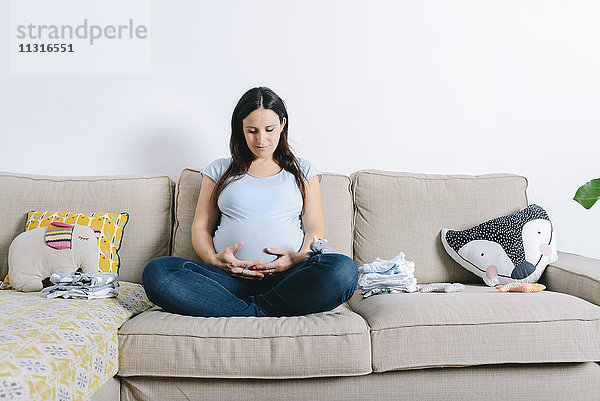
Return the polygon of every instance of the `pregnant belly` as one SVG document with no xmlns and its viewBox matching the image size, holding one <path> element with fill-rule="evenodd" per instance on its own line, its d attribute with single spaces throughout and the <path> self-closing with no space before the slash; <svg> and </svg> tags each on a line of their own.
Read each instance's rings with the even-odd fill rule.
<svg viewBox="0 0 600 401">
<path fill-rule="evenodd" d="M 258 220 L 230 221 L 222 221 L 213 238 L 213 243 L 217 254 L 227 247 L 236 243 L 244 242 L 243 247 L 234 253 L 237 259 L 242 260 L 258 260 L 262 263 L 266 263 L 274 261 L 278 256 L 266 252 L 264 248 L 281 248 L 296 251 L 300 250 L 303 242 L 304 234 L 298 224 L 285 224 L 267 219 L 256 219 Z"/>
</svg>

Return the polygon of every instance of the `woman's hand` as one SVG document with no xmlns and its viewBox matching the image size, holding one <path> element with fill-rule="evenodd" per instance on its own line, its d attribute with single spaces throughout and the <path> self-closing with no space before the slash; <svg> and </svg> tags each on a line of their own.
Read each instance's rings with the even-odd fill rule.
<svg viewBox="0 0 600 401">
<path fill-rule="evenodd" d="M 265 274 L 280 273 L 285 271 L 297 264 L 307 260 L 304 253 L 292 251 L 288 249 L 270 248 L 266 248 L 266 251 L 272 254 L 280 255 L 275 261 L 268 263 L 254 266 L 254 271 L 261 272 Z"/>
<path fill-rule="evenodd" d="M 243 247 L 243 242 L 234 244 L 226 248 L 215 256 L 215 258 L 211 264 L 222 269 L 223 270 L 232 274 L 243 276 L 245 278 L 256 279 L 260 279 L 264 278 L 264 274 L 258 271 L 252 270 L 253 266 L 259 265 L 261 263 L 259 260 L 251 261 L 237 259 L 234 254 L 238 250 Z"/>
</svg>

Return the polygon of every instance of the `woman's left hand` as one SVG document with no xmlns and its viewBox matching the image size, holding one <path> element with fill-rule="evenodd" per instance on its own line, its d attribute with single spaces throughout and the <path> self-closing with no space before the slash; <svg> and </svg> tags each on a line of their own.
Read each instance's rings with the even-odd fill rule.
<svg viewBox="0 0 600 401">
<path fill-rule="evenodd" d="M 288 249 L 270 248 L 266 248 L 266 251 L 272 254 L 280 255 L 275 261 L 268 263 L 254 266 L 253 270 L 257 271 L 257 270 L 267 275 L 275 273 L 282 273 L 297 264 L 307 260 L 304 253 L 292 251 Z"/>
</svg>

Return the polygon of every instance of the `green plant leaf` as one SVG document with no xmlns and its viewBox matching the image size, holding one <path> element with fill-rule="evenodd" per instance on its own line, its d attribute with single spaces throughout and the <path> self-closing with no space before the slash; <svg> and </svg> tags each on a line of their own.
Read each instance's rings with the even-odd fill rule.
<svg viewBox="0 0 600 401">
<path fill-rule="evenodd" d="M 589 209 L 593 206 L 600 197 L 600 178 L 596 178 L 589 181 L 578 189 L 573 199 L 584 207 L 584 208 Z"/>
</svg>

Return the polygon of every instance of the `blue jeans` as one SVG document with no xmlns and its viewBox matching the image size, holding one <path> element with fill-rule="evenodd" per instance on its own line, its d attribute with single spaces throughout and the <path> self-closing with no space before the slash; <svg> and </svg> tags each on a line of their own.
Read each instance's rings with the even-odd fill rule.
<svg viewBox="0 0 600 401">
<path fill-rule="evenodd" d="M 298 316 L 331 310 L 345 302 L 352 296 L 357 286 L 358 272 L 356 263 L 345 255 L 334 253 L 316 255 L 284 272 L 271 275 L 258 280 L 239 277 L 209 264 L 171 256 L 160 257 L 150 262 L 143 271 L 143 284 L 148 298 L 155 304 L 170 312 L 184 315 L 212 317 L 247 316 Z"/>
</svg>

